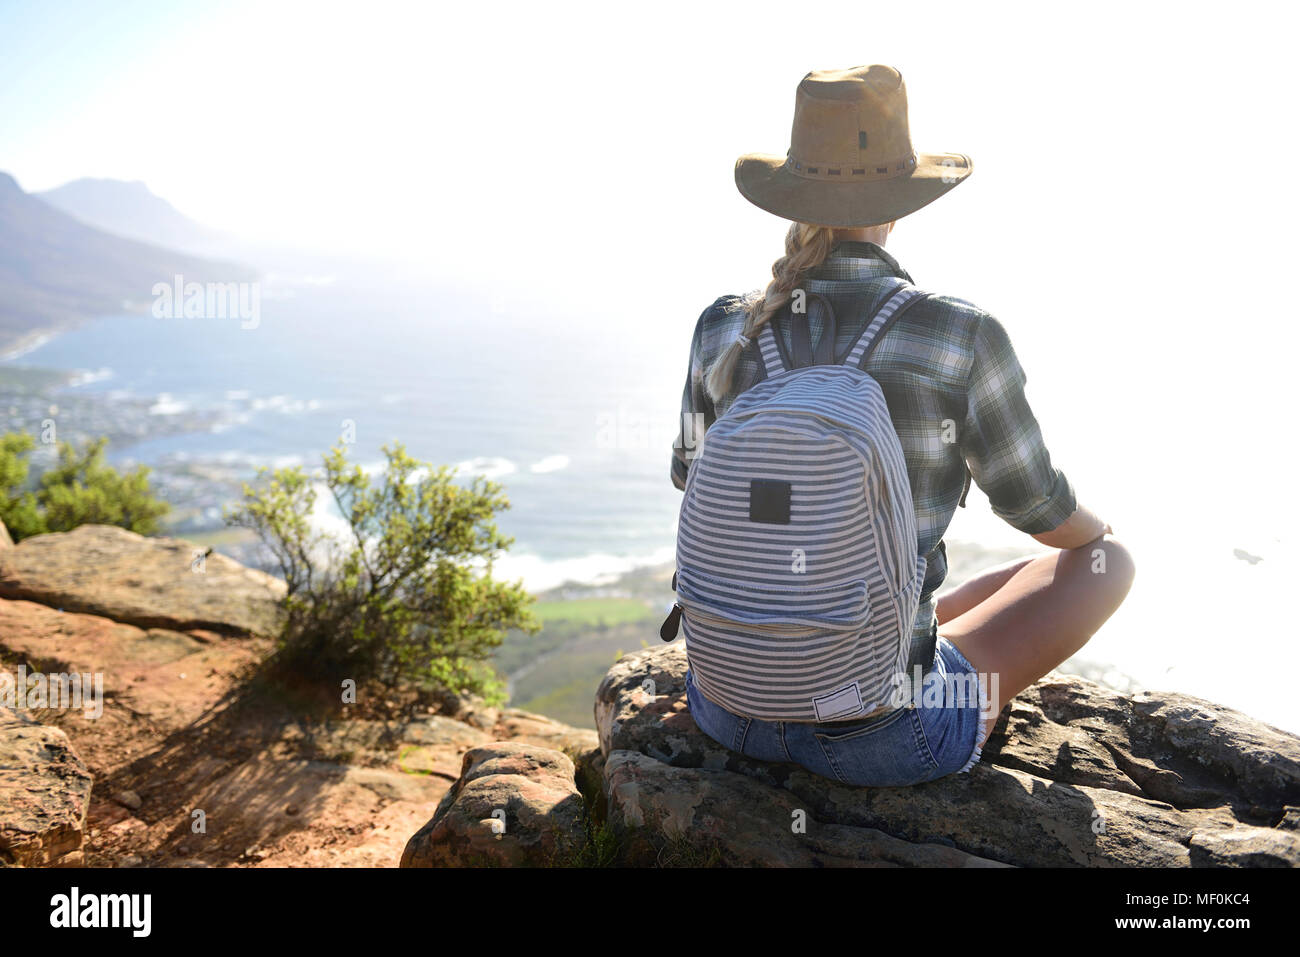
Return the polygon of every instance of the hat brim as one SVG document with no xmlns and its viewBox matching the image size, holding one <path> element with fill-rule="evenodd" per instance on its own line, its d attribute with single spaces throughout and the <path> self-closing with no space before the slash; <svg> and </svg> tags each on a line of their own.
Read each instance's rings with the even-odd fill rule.
<svg viewBox="0 0 1300 957">
<path fill-rule="evenodd" d="M 917 153 L 917 165 L 906 174 L 891 179 L 858 181 L 828 181 L 797 175 L 786 166 L 786 157 L 767 154 L 747 154 L 736 160 L 735 181 L 742 195 L 756 206 L 783 218 L 809 224 L 843 228 L 874 226 L 894 221 L 926 206 L 965 180 L 973 170 L 969 156 L 953 153 Z"/>
</svg>

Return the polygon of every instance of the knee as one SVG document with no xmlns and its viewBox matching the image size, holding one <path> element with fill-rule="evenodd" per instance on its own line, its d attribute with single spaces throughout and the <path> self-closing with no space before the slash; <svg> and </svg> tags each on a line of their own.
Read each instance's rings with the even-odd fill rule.
<svg viewBox="0 0 1300 957">
<path fill-rule="evenodd" d="M 1107 534 L 1084 548 L 1087 554 L 1089 572 L 1095 576 L 1097 585 L 1117 597 L 1117 602 L 1123 600 L 1132 585 L 1135 575 L 1135 561 L 1130 549 L 1111 535 Z"/>
</svg>

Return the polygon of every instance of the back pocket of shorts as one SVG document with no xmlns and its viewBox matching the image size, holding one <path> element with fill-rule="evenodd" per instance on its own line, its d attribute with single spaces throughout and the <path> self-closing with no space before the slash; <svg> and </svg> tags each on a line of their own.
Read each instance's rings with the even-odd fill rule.
<svg viewBox="0 0 1300 957">
<path fill-rule="evenodd" d="M 912 785 L 930 778 L 937 767 L 925 744 L 919 717 L 913 708 L 901 708 L 875 723 L 841 732 L 813 732 L 815 737 L 838 780 L 848 785 L 880 787 Z"/>
</svg>

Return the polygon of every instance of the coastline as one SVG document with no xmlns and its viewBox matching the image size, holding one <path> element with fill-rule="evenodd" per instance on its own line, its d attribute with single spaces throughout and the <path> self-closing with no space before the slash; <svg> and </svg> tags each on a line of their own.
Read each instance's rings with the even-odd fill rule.
<svg viewBox="0 0 1300 957">
<path fill-rule="evenodd" d="M 50 327 L 45 329 L 32 331 L 18 336 L 6 342 L 0 344 L 0 362 L 9 361 L 20 358 L 44 345 L 53 339 L 64 330 L 59 327 Z"/>
</svg>

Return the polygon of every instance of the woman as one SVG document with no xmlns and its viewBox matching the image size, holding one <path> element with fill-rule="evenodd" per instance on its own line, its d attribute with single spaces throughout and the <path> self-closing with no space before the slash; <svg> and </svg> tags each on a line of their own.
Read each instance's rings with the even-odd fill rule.
<svg viewBox="0 0 1300 957">
<path fill-rule="evenodd" d="M 790 762 L 850 785 L 905 786 L 969 770 L 1008 700 L 1079 650 L 1120 605 L 1133 582 L 1133 560 L 1102 519 L 1078 503 L 1070 481 L 1053 465 L 1023 391 L 1025 377 L 1005 331 L 995 318 L 962 299 L 931 295 L 917 300 L 878 334 L 861 368 L 879 383 L 901 446 L 915 514 L 918 555 L 924 557 L 924 582 L 910 639 L 907 671 L 950 684 L 975 680 L 979 695 L 879 706 L 848 721 L 767 720 L 727 709 L 700 689 L 726 685 L 724 659 L 694 654 L 688 628 L 688 705 L 700 729 L 729 748 L 759 759 Z M 684 489 L 703 434 L 739 396 L 767 375 L 757 340 L 769 324 L 787 357 L 800 354 L 792 328 L 793 312 L 806 311 L 805 355 L 845 357 L 884 303 L 911 278 L 883 248 L 896 221 L 937 199 L 969 176 L 971 161 L 961 154 L 916 153 L 911 146 L 904 84 L 896 69 L 872 66 L 809 73 L 799 85 L 790 151 L 784 156 L 749 154 L 736 163 L 736 182 L 743 195 L 761 208 L 791 221 L 784 254 L 772 267 L 773 279 L 761 293 L 718 299 L 697 322 L 683 402 L 683 430 L 674 453 L 672 481 Z M 994 568 L 935 598 L 948 569 L 942 538 L 973 477 L 1001 518 L 1052 550 Z"/>
</svg>

